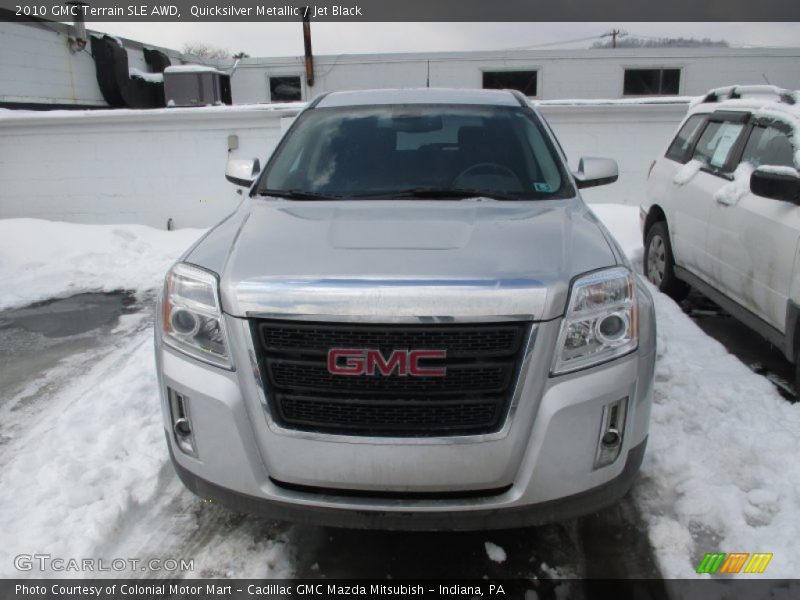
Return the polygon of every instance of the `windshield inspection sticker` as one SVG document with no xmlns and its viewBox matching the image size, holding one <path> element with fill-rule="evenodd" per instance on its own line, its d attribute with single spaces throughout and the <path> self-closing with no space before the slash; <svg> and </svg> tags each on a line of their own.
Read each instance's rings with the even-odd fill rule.
<svg viewBox="0 0 800 600">
<path fill-rule="evenodd" d="M 538 183 L 537 181 L 534 185 L 535 191 L 540 192 L 552 192 L 552 189 L 549 183 Z"/>
</svg>

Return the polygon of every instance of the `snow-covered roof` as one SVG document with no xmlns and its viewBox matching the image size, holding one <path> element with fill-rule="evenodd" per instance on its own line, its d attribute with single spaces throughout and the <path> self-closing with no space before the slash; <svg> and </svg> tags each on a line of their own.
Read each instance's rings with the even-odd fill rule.
<svg viewBox="0 0 800 600">
<path fill-rule="evenodd" d="M 221 71 L 211 66 L 205 65 L 196 65 L 192 64 L 190 65 L 181 65 L 169 66 L 165 68 L 164 72 L 168 74 L 175 73 L 216 73 L 225 74 Z"/>
<path fill-rule="evenodd" d="M 139 78 L 149 82 L 158 83 L 163 82 L 163 73 L 157 73 L 145 72 L 140 70 L 136 68 L 131 68 L 130 73 L 131 77 Z"/>
</svg>

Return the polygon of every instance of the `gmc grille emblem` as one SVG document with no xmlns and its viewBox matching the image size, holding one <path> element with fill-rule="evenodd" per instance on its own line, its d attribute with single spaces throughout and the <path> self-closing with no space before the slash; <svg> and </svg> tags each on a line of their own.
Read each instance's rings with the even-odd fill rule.
<svg viewBox="0 0 800 600">
<path fill-rule="evenodd" d="M 384 357 L 380 350 L 364 349 L 334 348 L 329 350 L 327 364 L 329 372 L 334 375 L 357 376 L 365 375 L 372 376 L 376 375 L 389 376 L 395 373 L 399 376 L 428 377 L 441 377 L 446 375 L 446 367 L 427 367 L 419 365 L 422 359 L 446 359 L 446 350 L 394 350 L 388 357 Z"/>
</svg>

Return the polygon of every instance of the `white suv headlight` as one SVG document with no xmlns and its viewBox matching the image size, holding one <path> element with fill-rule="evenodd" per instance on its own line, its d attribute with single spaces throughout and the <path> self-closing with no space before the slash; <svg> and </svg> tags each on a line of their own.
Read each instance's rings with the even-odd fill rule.
<svg viewBox="0 0 800 600">
<path fill-rule="evenodd" d="M 566 314 L 561 327 L 553 369 L 554 375 L 584 368 L 616 358 L 634 350 L 638 344 L 638 313 L 635 291 L 634 275 L 625 267 L 616 267 L 581 276 L 573 282 Z"/>
<path fill-rule="evenodd" d="M 217 277 L 212 273 L 190 265 L 179 263 L 172 268 L 166 277 L 162 303 L 162 338 L 165 343 L 179 351 L 212 364 L 230 369 L 231 365 L 225 329 L 220 306 Z"/>
</svg>

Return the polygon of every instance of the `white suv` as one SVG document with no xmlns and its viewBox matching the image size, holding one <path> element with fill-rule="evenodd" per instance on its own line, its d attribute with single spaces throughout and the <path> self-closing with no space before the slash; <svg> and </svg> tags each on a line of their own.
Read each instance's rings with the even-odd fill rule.
<svg viewBox="0 0 800 600">
<path fill-rule="evenodd" d="M 680 301 L 692 285 L 782 350 L 788 359 L 798 365 L 800 296 L 800 245 L 800 173 L 800 94 L 769 86 L 735 86 L 713 90 L 693 105 L 665 153 L 650 166 L 646 201 L 640 210 L 645 241 L 644 267 L 647 278 L 661 290 Z"/>
</svg>

